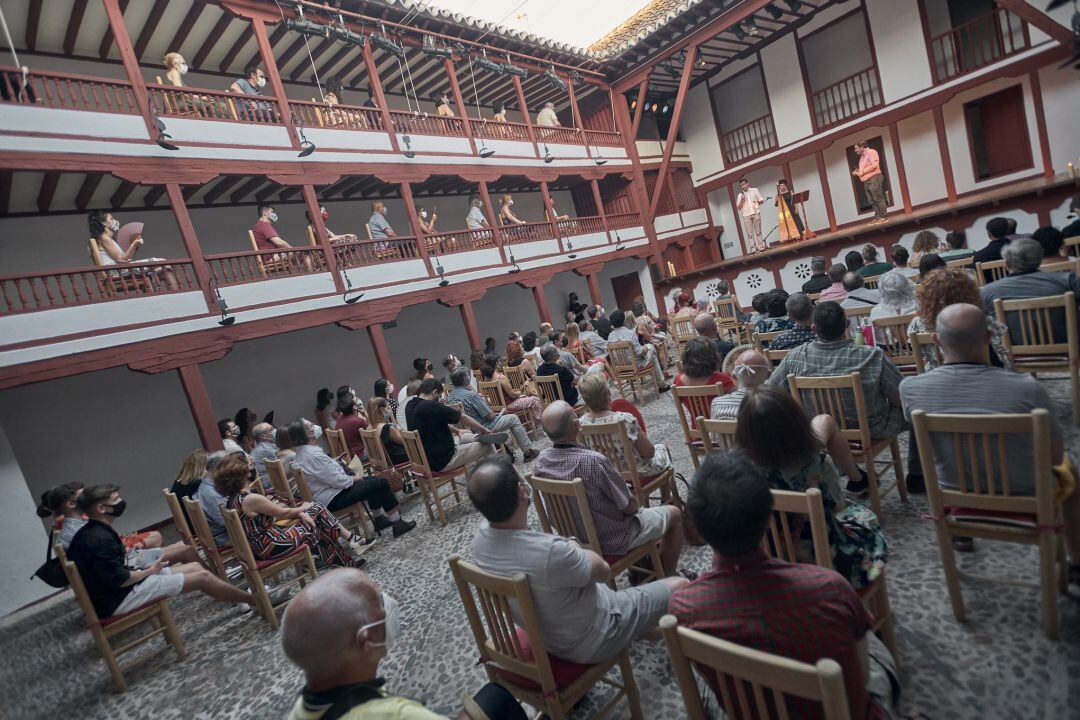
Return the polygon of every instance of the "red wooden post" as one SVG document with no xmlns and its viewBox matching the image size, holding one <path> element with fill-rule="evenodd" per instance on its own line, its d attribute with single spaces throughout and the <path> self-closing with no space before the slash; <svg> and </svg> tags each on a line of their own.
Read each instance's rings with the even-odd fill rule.
<svg viewBox="0 0 1080 720">
<path fill-rule="evenodd" d="M 590 180 L 590 183 L 597 212 L 601 219 L 603 229 L 607 236 L 608 243 L 611 244 L 611 234 L 607 217 L 603 202 L 599 188 L 598 182 L 595 178 Z"/>
<path fill-rule="evenodd" d="M 737 197 L 734 191 L 734 184 L 729 184 L 727 188 L 729 196 L 730 205 L 732 209 L 737 233 L 742 251 L 742 255 L 746 255 L 748 251 L 747 249 L 743 231 L 740 212 L 736 205 L 737 201 Z"/>
<path fill-rule="evenodd" d="M 652 218 L 647 215 L 648 201 L 647 190 L 634 137 L 631 131 L 631 122 L 624 95 L 620 94 L 614 108 L 616 124 L 622 137 L 627 154 L 631 161 L 631 166 L 634 177 L 631 183 L 629 193 L 636 207 L 643 227 L 649 240 L 652 253 L 651 262 L 655 263 L 658 267 L 662 267 L 661 249 Z M 639 110 L 642 105 L 639 100 Z"/>
<path fill-rule="evenodd" d="M 397 385 L 396 377 L 390 357 L 390 355 L 381 323 L 374 323 L 366 327 L 376 361 L 380 371 L 381 375 L 391 382 Z"/>
<path fill-rule="evenodd" d="M 277 98 L 281 120 L 285 127 L 294 148 L 299 148 L 300 142 L 293 120 L 288 101 L 272 49 L 266 31 L 264 20 L 258 17 L 252 17 L 251 21 L 269 81 L 271 87 Z"/>
<path fill-rule="evenodd" d="M 539 183 L 543 202 L 545 207 L 545 215 L 551 227 L 552 237 L 559 243 L 560 252 L 565 251 L 561 234 L 559 230 L 553 205 L 551 200 L 547 181 L 541 180 Z"/>
<path fill-rule="evenodd" d="M 567 85 L 570 102 L 573 123 L 579 134 L 581 141 L 585 147 L 587 157 L 592 157 L 591 149 L 587 140 L 576 99 L 572 77 L 567 77 Z"/>
<path fill-rule="evenodd" d="M 427 243 L 420 225 L 418 218 L 414 200 L 411 190 L 411 184 L 407 182 L 401 182 L 401 193 L 404 201 L 419 255 L 423 260 L 429 277 L 433 277 L 434 273 L 427 247 Z"/>
<path fill-rule="evenodd" d="M 512 79 L 519 107 L 523 117 L 523 122 L 527 127 L 528 136 L 533 145 L 536 158 L 540 157 L 536 135 L 532 122 L 526 99 L 524 95 L 522 85 L 519 77 L 515 75 Z"/>
<path fill-rule="evenodd" d="M 676 97 L 664 152 L 657 180 L 657 186 L 650 204 L 649 215 L 650 221 L 654 220 L 665 177 L 668 173 L 681 118 L 693 73 L 697 49 L 697 44 L 691 44 L 687 49 L 683 70 L 678 91 Z"/>
<path fill-rule="evenodd" d="M 586 278 L 591 301 L 595 305 L 600 306 L 602 305 L 600 289 L 598 281 L 597 272 L 586 274 Z"/>
<path fill-rule="evenodd" d="M 890 140 L 893 148 L 896 159 L 896 167 L 899 187 L 905 215 L 912 212 L 912 206 L 906 173 L 897 125 L 895 122 L 889 125 Z"/>
<path fill-rule="evenodd" d="M 481 342 L 471 301 L 466 300 L 458 307 L 464 324 L 467 337 L 470 345 L 470 349 L 474 350 L 481 349 L 483 346 Z"/>
<path fill-rule="evenodd" d="M 957 195 L 946 133 L 942 108 L 939 104 L 933 109 L 933 113 L 941 158 L 943 175 L 946 187 L 948 202 L 956 202 Z"/>
<path fill-rule="evenodd" d="M 1054 178 L 1054 172 L 1051 152 L 1040 81 L 1038 70 L 1034 70 L 1029 73 L 1029 81 L 1035 112 L 1037 133 L 1039 141 L 1040 152 L 1043 164 L 1044 176 L 1047 180 Z"/>
<path fill-rule="evenodd" d="M 504 264 L 507 262 L 499 222 L 499 217 L 495 214 L 492 202 L 486 185 L 486 181 L 481 180 L 478 184 L 479 193 L 487 211 L 487 214 L 491 223 L 491 229 L 495 243 L 497 244 L 501 259 Z"/>
<path fill-rule="evenodd" d="M 171 208 L 174 214 L 182 240 L 191 262 L 196 279 L 202 291 L 207 304 L 208 311 L 216 313 L 218 309 L 210 284 L 210 274 L 206 264 L 185 203 L 182 192 L 177 183 L 167 183 L 166 188 Z"/>
<path fill-rule="evenodd" d="M 401 150 L 398 141 L 377 69 L 377 65 L 374 60 L 370 42 L 364 44 L 362 54 L 371 90 L 380 112 L 384 127 L 389 136 L 392 148 L 396 151 Z"/>
<path fill-rule="evenodd" d="M 450 84 L 455 103 L 459 109 L 465 132 L 470 144 L 473 153 L 477 154 L 477 147 L 472 131 L 469 117 L 468 116 L 468 109 L 463 100 L 458 81 L 455 68 L 452 59 L 444 58 L 444 65 Z"/>
<path fill-rule="evenodd" d="M 313 185 L 305 184 L 302 188 L 302 194 L 314 227 L 317 244 L 323 252 L 328 272 L 332 275 L 335 286 L 336 292 L 345 292 L 346 287 L 337 266 L 337 260 L 330 243 L 327 231 L 323 222 L 319 204 Z"/>
<path fill-rule="evenodd" d="M 133 93 L 149 133 L 151 137 L 156 137 L 158 132 L 156 124 L 151 114 L 149 97 L 132 44 L 130 37 L 123 19 L 123 12 L 120 8 L 117 0 L 104 0 L 105 7 L 111 32 L 119 50 L 123 66 L 128 79 L 132 86 Z"/>
<path fill-rule="evenodd" d="M 823 152 L 819 150 L 815 154 L 816 161 L 822 193 L 823 200 L 825 205 L 830 231 L 835 232 L 837 229 L 837 223 L 830 190 L 826 169 Z"/>
<path fill-rule="evenodd" d="M 217 424 L 199 364 L 178 367 L 177 372 L 202 445 L 207 452 L 223 450 L 223 442 L 217 428 Z"/>
<path fill-rule="evenodd" d="M 544 286 L 542 284 L 531 287 L 536 304 L 539 316 L 542 322 L 551 323 L 551 315 L 548 306 L 546 296 L 544 290 Z"/>
</svg>

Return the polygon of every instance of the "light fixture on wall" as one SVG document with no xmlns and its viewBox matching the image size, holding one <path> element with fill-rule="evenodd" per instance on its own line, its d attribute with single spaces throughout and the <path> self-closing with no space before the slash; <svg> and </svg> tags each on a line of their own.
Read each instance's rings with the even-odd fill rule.
<svg viewBox="0 0 1080 720">
<path fill-rule="evenodd" d="M 211 287 L 214 293 L 216 305 L 221 314 L 221 318 L 217 323 L 222 326 L 230 326 L 235 322 L 236 318 L 229 313 L 228 305 L 221 293 L 216 281 L 211 280 Z"/>
<path fill-rule="evenodd" d="M 300 150 L 297 156 L 301 158 L 307 157 L 314 153 L 316 149 L 315 144 L 308 139 L 305 134 L 303 125 L 294 112 L 292 118 L 293 123 L 297 130 L 300 140 Z"/>
<path fill-rule="evenodd" d="M 408 135 L 403 135 L 402 138 L 405 144 L 406 148 L 403 152 L 403 155 L 407 158 L 411 159 L 415 157 L 416 154 L 411 145 L 411 137 Z"/>
<path fill-rule="evenodd" d="M 616 243 L 614 248 L 617 252 L 625 247 L 617 230 L 615 234 Z"/>
<path fill-rule="evenodd" d="M 342 297 L 344 304 L 353 304 L 360 300 L 365 295 L 362 291 L 355 289 L 347 273 L 343 269 L 342 274 L 346 282 L 347 288 Z"/>
<path fill-rule="evenodd" d="M 445 287 L 451 283 L 445 277 L 445 272 L 437 255 L 433 254 L 433 258 L 435 263 L 435 270 L 438 275 L 440 280 L 438 284 L 439 287 Z"/>
<path fill-rule="evenodd" d="M 154 138 L 156 144 L 163 149 L 171 151 L 178 151 L 180 147 L 171 142 L 172 137 L 167 131 L 166 125 L 159 115 L 154 96 L 150 94 L 149 98 L 150 102 L 149 107 L 152 119 L 157 131 L 157 137 Z"/>
<path fill-rule="evenodd" d="M 480 138 L 480 145 L 479 156 L 484 159 L 489 158 L 495 154 L 495 150 L 486 146 L 483 138 Z"/>
<path fill-rule="evenodd" d="M 544 158 L 543 156 L 544 163 L 549 164 L 554 160 L 554 156 L 552 154 L 547 144 L 544 142 Z"/>
<path fill-rule="evenodd" d="M 568 236 L 566 239 L 566 249 L 569 251 L 573 251 L 572 241 Z M 577 255 L 576 253 L 571 252 L 566 256 L 570 259 L 576 259 Z"/>
<path fill-rule="evenodd" d="M 600 150 L 599 145 L 592 149 L 595 150 L 594 163 L 598 166 L 602 166 L 607 163 L 607 159 L 603 158 Z"/>
<path fill-rule="evenodd" d="M 508 247 L 507 248 L 509 255 L 509 259 L 513 266 L 509 271 L 508 269 L 508 274 L 517 274 L 521 272 L 521 268 L 517 262 L 513 252 L 512 248 Z"/>
</svg>

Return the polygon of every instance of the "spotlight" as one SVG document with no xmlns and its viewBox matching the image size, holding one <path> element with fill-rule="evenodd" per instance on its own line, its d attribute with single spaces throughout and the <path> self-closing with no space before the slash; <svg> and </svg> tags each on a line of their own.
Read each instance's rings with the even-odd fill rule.
<svg viewBox="0 0 1080 720">
<path fill-rule="evenodd" d="M 553 68 L 550 68 L 544 71 L 543 75 L 550 85 L 562 91 L 566 91 L 568 86 L 564 80 L 556 74 Z"/>
<path fill-rule="evenodd" d="M 669 101 L 665 101 L 661 111 L 661 114 L 666 114 L 669 110 Z"/>
<path fill-rule="evenodd" d="M 702 55 L 699 50 L 697 54 L 697 59 L 695 65 L 699 68 L 703 68 L 707 66 L 707 61 L 703 54 Z"/>
<path fill-rule="evenodd" d="M 347 285 L 347 288 L 342 297 L 345 304 L 354 304 L 362 298 L 364 294 L 363 291 L 355 290 L 347 272 L 341 271 Z"/>
<path fill-rule="evenodd" d="M 737 39 L 741 41 L 746 39 L 747 34 L 742 25 L 737 25 L 733 27 L 733 31 Z"/>
<path fill-rule="evenodd" d="M 427 56 L 438 57 L 453 60 L 454 51 L 452 47 L 441 45 L 437 45 L 433 37 L 425 34 L 421 48 L 421 52 Z"/>
<path fill-rule="evenodd" d="M 371 38 L 372 43 L 381 49 L 403 59 L 405 58 L 406 52 L 403 47 L 395 43 L 385 35 L 372 33 Z"/>
<path fill-rule="evenodd" d="M 569 76 L 570 80 L 576 84 L 581 83 L 582 79 L 582 75 L 575 69 L 570 71 Z"/>
<path fill-rule="evenodd" d="M 783 15 L 783 11 L 774 3 L 772 3 L 765 7 L 765 11 L 775 20 L 780 20 Z"/>
<path fill-rule="evenodd" d="M 500 74 L 506 74 L 505 66 L 487 58 L 485 53 L 479 56 L 474 58 L 476 65 L 483 69 Z"/>
<path fill-rule="evenodd" d="M 652 104 L 650 108 L 653 113 L 657 113 L 658 106 L 656 102 L 652 103 Z"/>
<path fill-rule="evenodd" d="M 509 55 L 507 55 L 507 63 L 501 65 L 501 73 L 503 74 L 516 76 L 523 79 L 528 77 L 529 73 L 526 69 L 515 66 L 510 61 Z"/>
<path fill-rule="evenodd" d="M 545 142 L 544 147 L 544 157 L 543 159 L 546 164 L 550 164 L 554 159 L 554 157 L 551 152 L 547 144 Z"/>
<path fill-rule="evenodd" d="M 638 102 L 636 98 L 631 101 L 630 108 L 632 109 L 636 109 Z"/>
<path fill-rule="evenodd" d="M 620 236 L 616 230 L 615 236 L 616 242 L 614 250 L 622 250 L 624 246 Z"/>
<path fill-rule="evenodd" d="M 331 32 L 328 26 L 316 23 L 302 18 L 295 20 L 287 17 L 285 20 L 286 27 L 296 32 L 315 37 L 321 37 L 328 38 Z"/>
<path fill-rule="evenodd" d="M 215 296 L 215 302 L 221 314 L 221 318 L 217 323 L 222 326 L 228 326 L 233 324 L 236 318 L 228 313 L 228 305 L 221 293 L 216 281 L 211 280 L 211 286 Z"/>
<path fill-rule="evenodd" d="M 745 18 L 743 25 L 746 32 L 750 35 L 757 35 L 759 29 L 756 24 L 755 20 L 752 16 Z"/>
<path fill-rule="evenodd" d="M 362 35 L 353 31 L 346 27 L 343 21 L 341 25 L 334 25 L 329 28 L 330 35 L 347 46 L 354 46 L 362 48 L 366 45 L 366 38 Z"/>
<path fill-rule="evenodd" d="M 407 148 L 403 151 L 404 156 L 410 159 L 414 158 L 416 154 L 411 145 L 411 137 L 408 135 L 403 135 L 402 138 Z"/>
</svg>

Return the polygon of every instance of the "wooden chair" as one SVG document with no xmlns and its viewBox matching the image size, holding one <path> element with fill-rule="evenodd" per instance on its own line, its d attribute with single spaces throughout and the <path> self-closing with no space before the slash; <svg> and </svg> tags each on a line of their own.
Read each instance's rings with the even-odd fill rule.
<svg viewBox="0 0 1080 720">
<path fill-rule="evenodd" d="M 425 507 L 430 520 L 434 522 L 437 516 L 439 523 L 443 526 L 447 526 L 446 510 L 463 503 L 462 495 L 468 496 L 465 492 L 467 473 L 467 467 L 461 467 L 436 472 L 432 470 L 418 432 L 401 430 L 401 433 L 414 477 L 418 480 Z M 440 496 L 440 490 L 445 487 L 449 487 L 450 491 Z M 443 505 L 452 495 L 454 501 L 448 505 Z"/>
<path fill-rule="evenodd" d="M 527 380 L 524 370 L 519 366 L 513 366 L 515 367 L 506 366 L 504 371 L 513 389 L 520 392 Z"/>
<path fill-rule="evenodd" d="M 142 272 L 136 273 L 130 269 L 125 273 L 122 265 L 104 265 L 100 249 L 94 237 L 88 239 L 88 250 L 92 264 L 97 267 L 110 268 L 96 275 L 97 283 L 103 295 L 107 297 L 132 293 L 140 295 L 152 294 L 154 290 L 148 274 Z"/>
<path fill-rule="evenodd" d="M 368 456 L 368 469 L 372 475 L 386 478 L 393 484 L 399 482 L 405 495 L 410 497 L 411 461 L 407 461 L 393 465 L 382 442 L 379 431 L 374 428 L 360 429 L 361 438 Z"/>
<path fill-rule="evenodd" d="M 715 315 L 718 332 L 722 335 L 733 336 L 738 340 L 741 336 L 740 324 L 738 318 L 738 307 L 733 297 L 729 297 L 715 301 Z"/>
<path fill-rule="evenodd" d="M 262 277 L 267 277 L 275 275 L 287 275 L 291 274 L 291 270 L 288 257 L 279 255 L 267 257 L 262 255 L 256 255 L 256 261 L 259 272 Z M 257 245 L 253 231 L 249 229 L 248 232 L 249 241 L 254 252 L 260 252 L 260 248 Z"/>
<path fill-rule="evenodd" d="M 619 421 L 612 423 L 586 424 L 581 426 L 580 434 L 583 445 L 607 457 L 617 468 L 641 507 L 649 507 L 651 498 L 657 498 L 660 504 L 674 504 L 681 508 L 682 504 L 675 486 L 675 472 L 673 466 L 654 476 L 641 476 L 638 471 L 632 444 L 628 436 L 625 422 Z"/>
<path fill-rule="evenodd" d="M 536 432 L 538 428 L 532 415 L 529 411 L 525 410 L 510 411 L 500 382 L 478 380 L 478 386 L 479 394 L 494 412 L 506 411 L 511 412 L 519 418 L 527 433 L 531 435 Z"/>
<path fill-rule="evenodd" d="M 1056 638 L 1058 633 L 1057 592 L 1065 593 L 1067 585 L 1067 567 L 1063 538 L 1059 531 L 1063 524 L 1062 505 L 1054 498 L 1058 486 L 1051 465 L 1050 414 L 1044 409 L 1037 409 L 1028 414 L 928 414 L 921 410 L 912 411 L 912 420 L 924 469 L 927 492 L 953 613 L 959 622 L 965 622 L 966 616 L 959 580 L 962 573 L 957 569 L 952 542 L 954 537 L 974 537 L 1038 546 L 1041 597 L 1043 629 L 1048 638 Z M 1028 436 L 1031 440 L 1034 464 L 1030 471 L 1035 487 L 1035 495 L 1018 494 L 1012 488 L 1018 479 L 1009 477 L 1006 435 Z M 956 477 L 938 478 L 933 434 L 945 435 L 943 446 L 953 448 Z M 1012 578 L 982 578 L 982 580 L 999 580 L 1008 584 L 1032 586 Z"/>
<path fill-rule="evenodd" d="M 174 526 L 180 536 L 183 543 L 194 549 L 198 548 L 186 515 L 182 511 L 178 498 L 170 489 L 166 488 L 163 492 L 173 520 Z"/>
<path fill-rule="evenodd" d="M 697 418 L 697 426 L 700 431 L 705 455 L 716 451 L 728 452 L 736 448 L 734 437 L 738 422 L 734 420 L 726 420 L 712 419 L 703 416 Z"/>
<path fill-rule="evenodd" d="M 1004 260 L 996 260 L 983 263 L 975 263 L 976 272 L 975 277 L 977 285 L 981 288 L 990 283 L 1002 279 L 1007 275 L 1007 271 Z M 989 274 L 989 279 L 986 278 Z"/>
<path fill-rule="evenodd" d="M 506 577 L 490 574 L 454 555 L 448 561 L 485 670 L 490 680 L 504 687 L 520 700 L 534 707 L 553 720 L 564 720 L 576 705 L 596 684 L 602 683 L 615 687 L 619 692 L 596 717 L 605 717 L 624 696 L 634 720 L 642 718 L 639 695 L 627 647 L 611 659 L 594 665 L 572 663 L 549 654 L 542 636 L 536 606 L 526 577 L 522 574 Z M 617 664 L 622 678 L 621 684 L 606 676 Z"/>
<path fill-rule="evenodd" d="M 702 442 L 701 432 L 696 422 L 696 418 L 710 416 L 712 399 L 726 394 L 722 384 L 718 383 L 713 385 L 697 386 L 672 386 L 672 398 L 675 404 L 684 439 L 696 469 L 700 463 L 700 459 L 707 451 Z"/>
<path fill-rule="evenodd" d="M 632 549 L 625 555 L 605 555 L 600 545 L 594 519 L 588 501 L 583 482 L 580 478 L 560 481 L 527 474 L 526 478 L 538 499 L 534 504 L 543 532 L 577 540 L 583 547 L 593 551 L 605 559 L 611 567 L 611 577 L 606 583 L 615 590 L 615 578 L 624 571 L 633 570 L 649 578 L 658 579 L 665 576 L 660 553 L 660 539 L 653 541 Z M 644 558 L 649 558 L 649 565 L 641 564 Z"/>
<path fill-rule="evenodd" d="M 907 328 L 916 314 L 912 313 L 903 315 L 875 319 L 871 323 L 874 329 L 876 345 L 884 352 L 904 375 L 913 375 L 918 373 L 918 362 L 915 356 L 915 351 L 908 335 Z"/>
<path fill-rule="evenodd" d="M 881 275 L 877 275 L 879 276 L 864 277 L 864 287 L 868 289 L 878 289 Z"/>
<path fill-rule="evenodd" d="M 284 461 L 277 459 L 266 459 L 264 463 L 276 498 L 283 503 L 289 506 L 296 506 L 297 493 L 293 489 L 284 466 Z"/>
<path fill-rule="evenodd" d="M 1039 269 L 1040 271 L 1049 272 L 1071 272 L 1075 274 L 1080 274 L 1080 258 L 1067 258 L 1062 257 L 1058 258 L 1045 258 Z"/>
<path fill-rule="evenodd" d="M 851 720 L 841 667 L 833 659 L 820 659 L 813 665 L 745 647 L 691 629 L 679 627 L 676 616 L 666 614 L 659 623 L 690 720 L 706 720 L 711 717 L 706 711 L 692 668 L 696 667 L 705 674 L 714 691 L 727 718 L 796 718 L 797 714 L 788 711 L 788 698 L 798 698 L 821 705 L 820 716 L 825 720 Z"/>
<path fill-rule="evenodd" d="M 643 367 L 638 366 L 637 358 L 630 341 L 608 343 L 608 360 L 611 376 L 623 397 L 627 396 L 626 387 L 630 388 L 630 393 L 643 402 L 645 386 L 651 385 L 659 397 L 659 389 L 651 364 Z M 639 397 L 639 387 L 642 391 Z"/>
<path fill-rule="evenodd" d="M 139 607 L 129 612 L 102 619 L 98 616 L 76 565 L 67 559 L 62 547 L 59 543 L 54 546 L 54 552 L 61 564 L 96 645 L 107 665 L 117 690 L 124 693 L 128 688 L 123 672 L 143 663 L 172 646 L 182 659 L 187 653 L 170 611 L 167 597 Z M 152 652 L 142 654 L 136 659 L 126 665 L 121 665 L 119 661 L 120 656 L 155 638 L 159 634 L 163 636 L 164 643 Z M 150 630 L 133 637 L 132 629 L 142 625 L 149 622 Z M 124 633 L 124 644 L 114 647 L 111 638 Z"/>
<path fill-rule="evenodd" d="M 792 396 L 809 415 L 829 414 L 833 417 L 841 433 L 849 443 L 855 460 L 865 465 L 868 480 L 872 509 L 883 523 L 881 498 L 889 493 L 896 486 L 903 502 L 907 502 L 907 490 L 897 436 L 874 439 L 870 435 L 866 405 L 859 372 L 853 372 L 848 375 L 817 377 L 798 377 L 788 374 L 789 387 Z M 879 485 L 878 455 L 890 450 L 895 478 L 895 483 L 882 491 Z M 881 462 L 884 469 L 889 467 L 889 462 Z"/>
<path fill-rule="evenodd" d="M 844 308 L 845 315 L 849 323 L 849 327 L 853 336 L 857 332 L 861 332 L 860 328 L 870 323 L 869 316 L 872 308 L 869 304 L 864 306 L 849 308 Z"/>
<path fill-rule="evenodd" d="M 967 257 L 946 261 L 946 268 L 970 268 L 973 262 L 973 256 L 969 256 Z"/>
<path fill-rule="evenodd" d="M 1013 361 L 1014 370 L 1035 375 L 1040 372 L 1054 372 L 1067 373 L 1071 387 L 1071 398 L 1074 424 L 1080 425 L 1080 340 L 1077 329 L 1077 310 L 1074 292 L 1069 292 L 1058 296 L 1010 300 L 995 299 L 994 308 L 998 321 L 1009 326 L 1006 343 Z M 1054 337 L 1054 318 L 1064 319 L 1066 338 Z"/>
<path fill-rule="evenodd" d="M 940 348 L 936 344 L 933 339 L 933 333 L 927 332 L 921 333 L 913 333 L 909 335 L 913 353 L 915 358 L 917 373 L 920 374 L 927 372 L 927 365 L 925 355 L 925 349 L 929 348 L 936 358 L 938 367 L 943 363 L 943 359 Z"/>
<path fill-rule="evenodd" d="M 681 355 L 687 342 L 698 335 L 694 328 L 692 315 L 676 318 L 669 318 L 670 337 L 675 343 L 680 355 Z"/>
<path fill-rule="evenodd" d="M 183 502 L 186 509 L 198 543 L 209 570 L 221 579 L 227 582 L 231 582 L 227 569 L 229 563 L 237 561 L 237 555 L 233 546 L 218 546 L 217 542 L 210 527 L 201 503 L 195 498 L 184 498 Z"/>
<path fill-rule="evenodd" d="M 367 538 L 376 537 L 376 533 L 365 502 L 360 500 L 352 505 L 330 512 L 334 517 L 344 524 L 351 530 L 357 529 Z M 302 502 L 315 502 L 310 486 L 302 470 L 296 467 L 294 477 L 298 493 Z"/>
<path fill-rule="evenodd" d="M 237 558 L 243 570 L 249 589 L 256 601 L 256 609 L 275 630 L 280 626 L 275 611 L 286 604 L 287 599 L 276 606 L 271 602 L 267 588 L 267 582 L 275 582 L 275 589 L 297 585 L 303 588 L 308 580 L 313 581 L 319 576 L 309 547 L 304 543 L 286 555 L 260 561 L 254 555 L 236 510 L 222 508 L 222 516 L 231 541 L 237 552 Z M 289 568 L 294 568 L 294 577 L 283 582 L 276 582 L 280 575 Z"/>
<path fill-rule="evenodd" d="M 833 569 L 832 553 L 821 492 L 816 488 L 811 488 L 804 492 L 772 490 L 774 509 L 773 517 L 766 529 L 762 546 L 767 554 L 790 563 L 803 562 L 798 553 L 798 538 L 792 530 L 805 527 L 804 523 L 809 523 L 813 556 L 813 563 L 828 569 Z M 875 621 L 871 628 L 883 641 L 895 658 L 897 653 L 893 615 L 883 570 L 870 585 L 857 591 L 861 600 L 874 617 Z"/>
<path fill-rule="evenodd" d="M 541 402 L 542 408 L 546 409 L 549 405 L 557 400 L 565 400 L 561 384 L 557 376 L 553 375 L 544 376 L 538 375 L 533 378 Z M 588 409 L 583 405 L 579 405 L 574 407 L 576 414 L 580 416 Z"/>
<path fill-rule="evenodd" d="M 755 350 L 763 353 L 770 342 L 784 331 L 777 331 L 775 332 L 752 332 L 752 342 Z"/>
<path fill-rule="evenodd" d="M 347 464 L 352 461 L 352 456 L 345 439 L 343 430 L 337 429 L 325 428 L 324 433 L 327 438 L 331 456 L 337 459 L 341 459 Z"/>
</svg>

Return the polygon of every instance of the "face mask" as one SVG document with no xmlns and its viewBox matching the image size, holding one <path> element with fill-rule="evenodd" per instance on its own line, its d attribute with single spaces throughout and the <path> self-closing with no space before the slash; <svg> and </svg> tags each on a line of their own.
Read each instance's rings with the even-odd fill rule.
<svg viewBox="0 0 1080 720">
<path fill-rule="evenodd" d="M 514 205 L 514 201 L 513 200 L 509 200 L 508 202 L 508 206 L 512 206 Z"/>
<path fill-rule="evenodd" d="M 182 63 L 179 67 L 179 70 L 181 74 L 187 74 L 189 69 L 189 67 L 186 63 Z"/>
<path fill-rule="evenodd" d="M 249 470 L 248 476 L 250 481 L 256 480 L 257 476 L 257 470 L 253 465 Z"/>
<path fill-rule="evenodd" d="M 278 220 L 278 216 L 276 212 L 271 212 L 268 217 L 271 222 L 277 222 Z"/>
<path fill-rule="evenodd" d="M 427 219 L 428 215 L 427 211 L 425 210 L 421 210 L 419 214 L 420 214 L 421 218 L 426 219 Z"/>
<path fill-rule="evenodd" d="M 240 429 L 238 426 L 234 426 L 227 431 L 227 435 L 232 438 L 236 438 L 240 436 Z"/>
<path fill-rule="evenodd" d="M 120 517 L 123 513 L 126 507 L 126 500 L 120 499 L 118 502 L 112 505 L 105 505 L 106 513 L 107 514 L 113 517 Z"/>
<path fill-rule="evenodd" d="M 397 388 L 391 383 L 387 385 L 387 396 L 392 396 Z"/>
<path fill-rule="evenodd" d="M 119 230 L 120 228 L 120 224 L 118 220 L 114 219 L 113 219 L 110 224 L 109 228 L 115 232 Z"/>
<path fill-rule="evenodd" d="M 266 83 L 266 79 L 265 76 L 259 76 L 256 82 L 256 86 L 261 89 L 261 88 L 265 87 Z"/>
<path fill-rule="evenodd" d="M 381 624 L 385 626 L 385 640 L 381 643 L 373 643 L 374 645 L 386 648 L 388 653 L 391 645 L 396 639 L 400 637 L 400 627 L 399 606 L 396 600 L 383 591 L 382 596 L 384 607 L 385 615 L 384 619 L 379 621 L 362 626 L 358 631 L 358 633 L 377 626 Z"/>
<path fill-rule="evenodd" d="M 758 365 L 735 364 L 733 371 L 737 379 L 744 381 L 754 376 L 758 370 L 767 370 L 766 366 Z"/>
<path fill-rule="evenodd" d="M 308 435 L 316 440 L 320 439 L 323 433 L 323 430 L 321 426 L 314 424 L 309 425 Z"/>
</svg>

